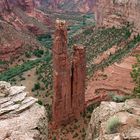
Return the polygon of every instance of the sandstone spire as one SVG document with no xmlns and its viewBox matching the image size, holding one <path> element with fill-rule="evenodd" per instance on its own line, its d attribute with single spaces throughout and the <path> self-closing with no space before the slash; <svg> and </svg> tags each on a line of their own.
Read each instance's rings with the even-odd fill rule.
<svg viewBox="0 0 140 140">
<path fill-rule="evenodd" d="M 54 39 L 54 43 L 52 51 L 53 51 L 53 89 L 54 93 L 53 102 L 53 122 L 57 125 L 63 124 L 67 124 L 72 119 L 76 118 L 80 116 L 80 113 L 84 111 L 85 95 L 84 96 L 85 88 L 85 72 L 86 68 L 85 57 L 85 49 L 83 46 L 77 45 L 79 46 L 74 45 L 74 52 L 72 60 L 72 65 L 70 62 L 67 51 L 67 31 L 66 22 L 61 20 L 56 20 L 56 29 Z"/>
<path fill-rule="evenodd" d="M 54 40 L 53 53 L 53 81 L 54 85 L 53 86 L 54 91 L 53 106 L 53 121 L 58 124 L 66 121 L 69 119 L 69 115 L 72 113 L 71 106 L 71 86 L 70 67 L 70 62 L 68 58 L 67 49 L 67 32 L 66 25 L 65 21 L 56 20 L 56 28 Z"/>
<path fill-rule="evenodd" d="M 74 52 L 72 62 L 72 106 L 75 116 L 80 116 L 80 112 L 81 114 L 84 110 L 85 94 L 85 87 L 86 71 L 86 63 L 85 59 L 86 61 L 85 54 L 85 48 L 83 46 L 79 45 L 74 45 Z"/>
</svg>

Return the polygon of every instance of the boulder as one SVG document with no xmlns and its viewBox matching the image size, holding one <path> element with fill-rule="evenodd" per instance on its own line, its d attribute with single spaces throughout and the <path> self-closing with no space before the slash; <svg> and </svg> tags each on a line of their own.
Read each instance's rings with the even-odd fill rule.
<svg viewBox="0 0 140 140">
<path fill-rule="evenodd" d="M 86 140 L 95 140 L 93 139 L 102 140 L 123 140 L 127 139 L 134 140 L 139 140 L 140 138 L 140 119 L 139 121 L 140 116 L 139 112 L 140 104 L 140 99 L 128 99 L 130 100 L 126 100 L 124 103 L 108 102 L 101 102 L 100 106 L 95 109 L 92 114 L 91 118 L 86 134 Z M 116 131 L 111 131 L 111 134 L 109 133 L 107 129 L 109 125 L 113 125 Z M 115 125 L 115 119 L 110 123 L 109 122 L 109 121 L 111 118 L 117 118 L 117 123 L 119 124 Z M 111 129 L 112 126 L 108 128 Z"/>
<path fill-rule="evenodd" d="M 0 140 L 32 140 L 36 139 L 47 140 L 48 130 L 48 124 L 46 112 L 44 106 L 41 106 L 35 102 L 38 100 L 32 97 L 27 97 L 28 92 L 25 91 L 25 87 L 23 86 L 11 86 L 9 83 L 5 82 L 0 82 L 0 87 L 1 87 L 5 87 L 2 92 L 5 92 L 6 97 L 0 97 Z M 2 89 L 0 88 L 0 89 L 1 91 Z M 8 94 L 6 93 L 7 91 L 8 93 Z"/>
</svg>

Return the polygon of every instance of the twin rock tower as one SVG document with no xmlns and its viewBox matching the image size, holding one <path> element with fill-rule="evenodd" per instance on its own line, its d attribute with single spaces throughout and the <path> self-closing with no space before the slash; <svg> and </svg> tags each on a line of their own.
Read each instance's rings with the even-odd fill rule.
<svg viewBox="0 0 140 140">
<path fill-rule="evenodd" d="M 71 59 L 69 58 L 67 50 L 67 26 L 65 21 L 60 20 L 56 20 L 56 29 L 54 37 L 53 50 L 52 48 L 53 54 L 53 89 L 54 93 L 53 102 L 53 121 L 57 126 L 60 125 L 70 123 L 68 122 L 72 120 L 79 117 L 82 112 L 84 111 L 85 105 L 85 88 L 86 68 L 85 49 L 83 46 L 79 45 L 74 45 L 73 49 L 73 55 Z"/>
</svg>

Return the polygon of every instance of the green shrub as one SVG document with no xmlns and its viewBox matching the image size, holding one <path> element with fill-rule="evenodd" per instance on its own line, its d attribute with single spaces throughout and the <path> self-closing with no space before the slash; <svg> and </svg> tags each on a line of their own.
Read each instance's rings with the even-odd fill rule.
<svg viewBox="0 0 140 140">
<path fill-rule="evenodd" d="M 119 127 L 120 123 L 119 118 L 115 116 L 111 117 L 107 122 L 107 126 L 106 127 L 107 133 L 112 134 L 117 132 L 117 128 Z"/>
<path fill-rule="evenodd" d="M 112 101 L 117 102 L 118 103 L 126 101 L 124 100 L 131 98 L 128 96 L 116 95 L 112 93 L 112 94 L 109 95 Z"/>
<path fill-rule="evenodd" d="M 0 61 L 0 65 L 2 65 L 6 64 L 6 62 L 1 60 Z"/>
<path fill-rule="evenodd" d="M 45 51 L 41 50 L 38 49 L 34 51 L 33 54 L 38 57 L 40 57 L 45 53 L 43 52 Z"/>
<path fill-rule="evenodd" d="M 36 102 L 40 105 L 43 105 L 43 102 L 40 100 L 39 100 Z"/>
<path fill-rule="evenodd" d="M 135 63 L 132 67 L 131 78 L 132 76 L 134 83 L 135 81 L 135 86 L 134 90 L 133 94 L 134 93 L 133 95 L 136 97 L 140 98 L 140 55 L 136 56 L 137 60 L 136 65 Z"/>
<path fill-rule="evenodd" d="M 54 136 L 52 140 L 56 140 L 56 136 Z"/>
<path fill-rule="evenodd" d="M 25 56 L 28 58 L 31 58 L 31 52 L 25 52 Z"/>
<path fill-rule="evenodd" d="M 40 83 L 36 83 L 35 85 L 34 83 L 34 88 L 32 89 L 36 90 L 40 89 Z"/>
</svg>

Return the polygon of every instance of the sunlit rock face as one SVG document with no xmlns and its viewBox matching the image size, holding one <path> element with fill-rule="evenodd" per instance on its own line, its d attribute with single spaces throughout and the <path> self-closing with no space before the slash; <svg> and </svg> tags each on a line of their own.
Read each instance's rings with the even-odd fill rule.
<svg viewBox="0 0 140 140">
<path fill-rule="evenodd" d="M 92 114 L 91 118 L 86 134 L 86 140 L 95 140 L 93 139 L 102 140 L 123 140 L 127 139 L 132 140 L 134 139 L 137 140 L 140 138 L 140 127 L 138 123 L 138 119 L 140 116 L 140 109 L 139 111 L 140 103 L 139 105 L 140 100 L 138 99 L 129 99 L 122 103 L 110 102 L 101 102 L 100 106 L 95 109 Z M 119 125 L 113 125 L 114 128 L 118 128 L 117 129 L 113 131 L 110 126 L 114 123 L 116 119 Z"/>
<path fill-rule="evenodd" d="M 47 27 L 43 26 L 45 27 L 44 28 L 40 30 L 40 26 L 41 28 L 43 25 L 36 24 L 36 21 L 33 20 L 37 20 L 37 22 L 42 22 L 40 23 L 48 26 L 50 21 L 48 16 L 44 13 L 36 8 L 36 5 L 33 0 L 13 0 L 15 1 L 9 0 L 2 0 L 0 3 L 0 15 L 3 19 L 9 23 L 10 23 L 17 29 L 33 31 L 33 33 L 37 35 L 38 34 L 42 34 L 46 32 Z M 32 19 L 29 17 L 32 17 L 36 19 Z"/>
<path fill-rule="evenodd" d="M 48 25 L 50 24 L 50 20 L 48 16 L 44 13 L 36 8 L 33 0 L 1 0 L 0 3 L 0 60 L 3 61 L 13 61 L 13 59 L 18 58 L 20 55 L 25 53 L 25 51 L 37 49 L 40 45 L 34 37 L 36 37 L 33 35 L 37 35 L 44 34 L 48 31 Z"/>
<path fill-rule="evenodd" d="M 1 0 L 0 3 L 0 10 L 1 12 L 5 10 L 13 10 L 11 9 L 15 6 L 18 6 L 22 8 L 22 10 L 24 10 L 28 12 L 30 12 L 34 9 L 34 5 L 33 0 Z"/>
<path fill-rule="evenodd" d="M 96 17 L 97 23 L 100 27 L 100 25 L 110 26 L 110 25 L 112 26 L 113 24 L 117 26 L 122 22 L 123 24 L 124 20 L 126 23 L 127 21 L 134 24 L 134 26 L 139 32 L 140 24 L 140 1 L 138 0 L 132 0 L 134 1 L 128 0 L 113 0 L 115 1 L 109 0 L 97 0 L 96 5 Z"/>
<path fill-rule="evenodd" d="M 36 103 L 37 101 L 37 99 L 28 96 L 29 93 L 26 91 L 24 86 L 12 86 L 8 83 L 3 81 L 0 81 L 0 139 L 3 140 L 8 139 L 29 140 L 40 139 L 44 140 L 47 139 L 48 131 L 48 125 L 45 108 Z"/>
<path fill-rule="evenodd" d="M 52 0 L 44 1 L 46 0 L 41 0 L 41 4 L 42 2 L 44 6 L 44 2 L 46 4 L 45 7 L 47 7 L 49 9 L 59 11 L 66 11 L 81 12 L 85 13 L 88 12 L 93 12 L 95 3 L 96 0 L 70 0 L 72 1 L 68 0 Z"/>
<path fill-rule="evenodd" d="M 17 58 L 25 53 L 25 51 L 33 50 L 39 48 L 40 44 L 36 41 L 36 39 L 29 34 L 27 34 L 22 31 L 15 29 L 15 27 L 11 25 L 10 25 L 4 21 L 0 21 L 0 40 L 1 38 L 0 43 L 0 60 L 3 61 L 12 61 L 16 58 Z"/>
<path fill-rule="evenodd" d="M 31 13 L 34 9 L 34 5 L 33 0 L 18 0 L 18 3 L 22 6 L 23 10 L 24 10 L 29 13 Z"/>
</svg>

